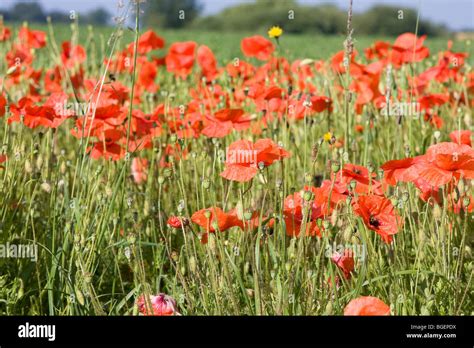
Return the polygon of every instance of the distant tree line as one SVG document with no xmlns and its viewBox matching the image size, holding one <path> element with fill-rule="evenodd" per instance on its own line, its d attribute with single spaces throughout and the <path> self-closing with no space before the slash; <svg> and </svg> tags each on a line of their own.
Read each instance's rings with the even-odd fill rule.
<svg viewBox="0 0 474 348">
<path fill-rule="evenodd" d="M 347 14 L 344 10 L 334 5 L 326 4 L 312 6 L 298 4 L 296 0 L 277 1 L 273 0 L 257 0 L 252 3 L 243 3 L 225 9 L 216 15 L 201 17 L 203 6 L 198 0 L 149 0 L 144 5 L 144 23 L 148 26 L 166 28 L 187 28 L 199 30 L 222 31 L 240 31 L 255 32 L 265 30 L 274 25 L 279 25 L 288 33 L 344 34 L 346 30 Z M 417 14 L 415 9 L 377 5 L 363 13 L 355 13 L 353 17 L 353 27 L 356 35 L 381 35 L 392 36 L 407 32 L 413 32 L 417 24 Z M 45 12 L 38 2 L 18 2 L 8 9 L 0 10 L 5 21 L 27 22 L 45 22 L 47 15 L 55 22 L 71 22 L 70 13 L 58 11 Z M 86 13 L 76 13 L 79 17 L 80 22 L 98 25 L 108 25 L 112 23 L 111 16 L 107 10 L 99 8 Z M 423 20 L 419 20 L 418 25 L 418 33 L 434 36 L 444 34 L 448 32 L 446 27 Z"/>
<path fill-rule="evenodd" d="M 156 0 L 146 2 L 145 19 L 147 25 L 170 28 L 182 28 L 187 27 L 195 29 L 226 31 L 261 31 L 275 25 L 281 26 L 288 33 L 299 33 L 308 32 L 326 34 L 338 34 L 345 33 L 347 22 L 347 12 L 334 5 L 326 4 L 310 6 L 298 4 L 296 0 L 277 1 L 273 0 L 257 0 L 252 3 L 243 3 L 227 8 L 215 15 L 204 17 L 200 16 L 202 7 L 198 0 Z M 355 13 L 353 17 L 353 26 L 356 34 L 385 35 L 389 36 L 414 31 L 417 23 L 417 13 L 415 9 L 377 5 L 363 13 Z M 418 34 L 441 35 L 449 32 L 445 26 L 435 24 L 421 19 L 418 23 Z"/>
<path fill-rule="evenodd" d="M 77 11 L 73 13 L 58 11 L 54 11 L 46 12 L 38 2 L 16 2 L 14 5 L 7 9 L 0 9 L 0 13 L 5 21 L 10 22 L 21 22 L 26 21 L 32 23 L 45 23 L 48 16 L 52 19 L 53 23 L 64 23 L 71 22 L 71 17 L 78 17 L 81 23 L 84 23 L 96 25 L 108 25 L 111 21 L 111 16 L 109 12 L 102 8 L 95 9 L 86 13 L 82 13 Z"/>
</svg>

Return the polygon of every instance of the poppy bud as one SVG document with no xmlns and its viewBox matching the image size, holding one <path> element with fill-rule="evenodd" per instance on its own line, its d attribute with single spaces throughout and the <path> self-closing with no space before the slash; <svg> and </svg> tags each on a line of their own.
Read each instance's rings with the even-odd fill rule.
<svg viewBox="0 0 474 348">
<path fill-rule="evenodd" d="M 397 197 L 392 197 L 391 200 L 391 202 L 393 206 L 397 206 L 397 205 L 399 201 Z"/>
<path fill-rule="evenodd" d="M 245 212 L 244 215 L 244 219 L 248 221 L 251 220 L 253 214 L 250 212 Z"/>
<path fill-rule="evenodd" d="M 347 196 L 346 199 L 346 204 L 349 205 L 351 204 L 352 200 L 352 196 Z"/>
<path fill-rule="evenodd" d="M 331 167 L 331 169 L 333 173 L 336 173 L 340 170 L 340 166 L 339 162 L 332 162 Z"/>
<path fill-rule="evenodd" d="M 279 190 L 282 188 L 283 182 L 281 179 L 277 179 L 275 183 L 276 188 Z"/>
<path fill-rule="evenodd" d="M 158 182 L 160 185 L 164 183 L 165 179 L 163 176 L 159 176 L 158 178 Z"/>
<path fill-rule="evenodd" d="M 170 141 L 171 143 L 175 143 L 177 140 L 177 136 L 174 134 L 173 133 L 170 137 Z"/>
<path fill-rule="evenodd" d="M 167 225 L 173 228 L 179 229 L 189 224 L 189 221 L 185 218 L 181 217 L 171 216 L 167 221 Z"/>
<path fill-rule="evenodd" d="M 47 182 L 45 182 L 41 184 L 41 189 L 47 193 L 50 193 L 51 189 L 50 183 L 49 185 Z"/>
<path fill-rule="evenodd" d="M 352 230 L 351 226 L 347 226 L 344 231 L 343 234 L 343 239 L 346 241 L 350 241 L 350 240 L 352 236 Z"/>
<path fill-rule="evenodd" d="M 460 198 L 460 194 L 458 189 L 456 186 L 453 191 L 452 195 L 454 202 L 458 202 Z"/>
<path fill-rule="evenodd" d="M 210 181 L 207 179 L 205 179 L 202 183 L 203 188 L 207 190 L 208 188 L 209 190 L 210 185 Z M 209 213 L 210 215 L 210 212 Z"/>
<path fill-rule="evenodd" d="M 82 292 L 79 288 L 76 288 L 75 291 L 75 298 L 78 302 L 79 304 L 83 306 L 85 303 L 84 296 Z"/>
<path fill-rule="evenodd" d="M 354 180 L 351 180 L 349 185 L 351 190 L 354 190 L 356 188 L 357 182 L 357 181 L 353 179 Z"/>
<path fill-rule="evenodd" d="M 144 213 L 144 217 L 149 216 L 150 208 L 150 204 L 148 199 L 146 199 L 144 203 L 143 211 Z"/>
<path fill-rule="evenodd" d="M 406 191 L 402 193 L 402 200 L 403 202 L 407 202 L 409 199 L 409 193 Z"/>
<path fill-rule="evenodd" d="M 33 169 L 31 165 L 31 162 L 27 159 L 25 162 L 25 172 L 30 174 L 31 172 L 32 174 Z"/>
<path fill-rule="evenodd" d="M 326 306 L 324 315 L 332 315 L 333 313 L 333 306 L 332 301 L 329 301 Z"/>
<path fill-rule="evenodd" d="M 335 226 L 337 222 L 338 214 L 337 210 L 335 209 L 334 209 L 331 215 L 331 225 Z"/>
<path fill-rule="evenodd" d="M 325 230 L 329 229 L 330 226 L 330 222 L 326 220 L 324 220 L 323 223 L 323 227 Z"/>
</svg>

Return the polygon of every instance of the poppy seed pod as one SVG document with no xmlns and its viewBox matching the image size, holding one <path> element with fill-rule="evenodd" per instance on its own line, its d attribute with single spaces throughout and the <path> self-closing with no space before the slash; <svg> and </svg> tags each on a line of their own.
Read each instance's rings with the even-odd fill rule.
<svg viewBox="0 0 474 348">
<path fill-rule="evenodd" d="M 331 163 L 331 169 L 333 173 L 337 173 L 340 169 L 340 163 L 335 161 Z"/>
<path fill-rule="evenodd" d="M 312 200 L 314 195 L 311 191 L 305 191 L 303 195 L 304 200 L 308 202 Z"/>
<path fill-rule="evenodd" d="M 470 197 L 464 197 L 463 200 L 463 207 L 465 208 L 469 207 L 471 201 Z"/>
<path fill-rule="evenodd" d="M 369 172 L 369 173 L 373 173 L 375 170 L 375 168 L 373 164 L 371 163 L 369 163 L 367 167 Z"/>
</svg>

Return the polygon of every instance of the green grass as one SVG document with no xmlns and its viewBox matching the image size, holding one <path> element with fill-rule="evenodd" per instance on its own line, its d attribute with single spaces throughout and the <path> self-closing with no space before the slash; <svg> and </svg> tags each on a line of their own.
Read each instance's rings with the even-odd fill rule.
<svg viewBox="0 0 474 348">
<path fill-rule="evenodd" d="M 173 42 L 190 40 L 207 45 L 212 49 L 221 64 L 226 64 L 236 57 L 243 57 L 240 48 L 240 42 L 243 37 L 259 34 L 266 37 L 266 32 L 257 33 L 251 32 L 216 32 L 196 31 L 184 29 L 180 30 L 155 29 L 156 32 L 166 40 L 167 45 Z M 280 38 L 282 54 L 290 60 L 308 58 L 325 60 L 337 52 L 344 49 L 343 43 L 346 35 L 333 36 L 308 34 L 285 34 Z M 425 44 L 433 52 L 447 49 L 447 39 L 454 40 L 453 50 L 472 52 L 472 45 L 466 41 L 460 41 L 444 37 L 428 37 Z M 355 32 L 355 47 L 362 56 L 365 48 L 369 47 L 377 40 L 394 42 L 395 37 L 368 36 L 359 36 Z M 114 31 L 114 27 L 94 27 L 92 31 L 94 41 L 99 49 L 104 46 Z M 70 25 L 58 24 L 54 26 L 56 40 L 60 43 L 71 39 L 73 29 Z M 133 30 L 125 29 L 123 33 L 123 40 L 130 43 L 133 39 Z M 86 27 L 80 27 L 79 36 L 79 41 L 88 39 L 89 32 Z M 47 25 L 32 24 L 32 28 L 47 31 Z M 472 54 L 469 58 L 472 64 Z"/>
<path fill-rule="evenodd" d="M 0 172 L 0 243 L 35 243 L 40 247 L 37 263 L 26 259 L 0 259 L 0 313 L 6 315 L 126 315 L 138 313 L 134 302 L 138 294 L 164 292 L 177 299 L 179 311 L 185 315 L 268 315 L 340 315 L 350 300 L 361 295 L 377 296 L 392 307 L 392 313 L 399 315 L 474 314 L 472 248 L 474 233 L 473 214 L 455 214 L 442 207 L 434 207 L 419 200 L 415 188 L 405 183 L 386 193 L 389 197 L 398 199 L 398 209 L 404 220 L 404 226 L 390 246 L 386 245 L 353 214 L 350 205 L 345 205 L 333 216 L 322 238 L 287 238 L 281 216 L 282 199 L 305 186 L 305 164 L 311 160 L 311 147 L 328 131 L 327 120 L 321 114 L 312 122 L 289 123 L 289 129 L 275 121 L 261 136 L 281 141 L 293 156 L 269 167 L 249 186 L 226 181 L 218 174 L 223 170 L 222 151 L 242 134 L 236 133 L 217 141 L 203 138 L 182 141 L 188 150 L 187 156 L 174 159 L 170 169 L 154 165 L 163 157 L 163 146 L 179 141 L 166 132 L 154 141 L 153 148 L 139 153 L 150 161 L 148 180 L 140 186 L 134 183 L 130 174 L 130 161 L 109 162 L 84 156 L 80 141 L 70 135 L 72 120 L 57 130 L 29 130 L 21 124 L 6 125 L 6 115 L 0 122 L 0 136 L 8 161 Z M 374 128 L 354 137 L 356 145 L 350 146 L 347 161 L 338 150 L 324 143 L 319 150 L 314 173 L 329 178 L 328 159 L 378 167 L 388 159 L 406 158 L 406 145 L 412 155 L 421 154 L 435 141 L 433 128 L 421 119 L 408 119 L 399 126 L 390 118 L 377 117 Z M 166 217 L 179 214 L 189 218 L 194 211 L 212 206 L 231 208 L 241 204 L 243 212 L 260 207 L 277 217 L 272 233 L 261 226 L 255 231 L 232 230 L 211 236 L 207 246 L 198 241 L 199 228 L 194 224 L 182 231 L 166 227 Z M 325 59 L 342 48 L 343 37 L 300 36 L 284 35 L 281 40 L 284 55 L 292 59 L 307 58 Z M 178 32 L 159 31 L 168 42 L 190 40 L 210 45 L 221 63 L 240 56 L 240 40 L 243 34 Z M 325 254 L 325 248 L 331 243 L 363 246 L 368 251 L 365 260 L 357 260 L 353 277 L 337 288 L 327 280 L 340 272 Z M 190 99 L 188 93 L 192 80 L 176 82 L 160 69 L 158 82 L 162 90 L 175 92 L 176 98 L 158 93 L 138 107 L 148 113 L 163 102 L 175 106 Z M 457 110 L 444 106 L 438 111 L 445 121 L 440 140 L 447 140 L 450 130 L 468 127 L 465 115 L 473 115 L 470 107 L 462 106 Z M 82 27 L 79 40 L 91 53 L 93 41 L 97 44 L 97 57 L 103 57 L 112 28 L 94 29 L 90 38 Z M 332 116 L 335 136 L 342 137 L 345 127 L 343 105 L 339 99 Z M 46 49 L 35 58 L 40 67 L 52 67 L 54 52 Z M 53 31 L 58 42 L 70 39 L 69 29 L 57 25 Z M 435 51 L 446 47 L 444 39 L 429 39 L 427 45 Z M 375 38 L 357 38 L 356 47 L 361 50 L 371 44 Z M 26 85 L 7 91 L 16 100 L 25 93 Z M 324 88 L 322 78 L 314 77 L 318 88 L 337 95 L 333 85 Z M 98 64 L 88 62 L 88 76 L 99 77 Z M 131 77 L 123 73 L 116 78 L 128 86 L 132 85 Z M 365 111 L 358 122 L 367 126 L 371 114 Z M 126 32 L 121 47 L 133 40 L 133 33 Z M 224 77 L 219 81 L 224 88 L 232 88 L 230 81 Z M 399 85 L 406 83 L 404 74 L 398 74 Z M 421 72 L 426 66 L 418 64 L 414 68 Z"/>
</svg>

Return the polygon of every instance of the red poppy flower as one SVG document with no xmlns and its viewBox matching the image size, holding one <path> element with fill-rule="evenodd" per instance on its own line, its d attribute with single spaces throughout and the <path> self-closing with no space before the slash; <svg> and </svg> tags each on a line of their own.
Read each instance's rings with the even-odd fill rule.
<svg viewBox="0 0 474 348">
<path fill-rule="evenodd" d="M 152 30 L 148 30 L 139 37 L 138 41 L 138 45 L 137 54 L 144 55 L 155 49 L 160 49 L 164 47 L 165 43 L 164 39 L 159 36 L 154 32 Z M 133 42 L 129 44 L 128 49 L 129 53 L 133 55 L 135 43 Z"/>
<path fill-rule="evenodd" d="M 372 46 L 366 49 L 365 50 L 365 54 L 367 58 L 367 59 L 371 60 L 376 59 L 381 59 L 388 58 L 390 52 L 391 46 L 390 42 L 378 41 L 376 41 Z"/>
<path fill-rule="evenodd" d="M 215 79 L 219 73 L 217 66 L 217 61 L 211 49 L 208 46 L 202 45 L 197 49 L 197 62 L 200 67 L 202 71 L 202 76 L 204 76 L 207 81 L 211 81 Z"/>
<path fill-rule="evenodd" d="M 188 225 L 189 221 L 186 219 L 182 217 L 172 216 L 170 216 L 167 221 L 167 225 L 176 229 L 180 229 Z"/>
<path fill-rule="evenodd" d="M 2 24 L 4 23 L 1 23 L 0 26 L 0 42 L 8 41 L 11 36 L 11 30 L 7 27 Z"/>
<path fill-rule="evenodd" d="M 418 176 L 416 169 L 413 165 L 422 160 L 422 156 L 419 157 L 402 159 L 400 160 L 394 160 L 388 161 L 381 166 L 384 172 L 384 179 L 386 183 L 393 186 L 400 181 L 404 182 L 411 181 L 415 180 Z"/>
<path fill-rule="evenodd" d="M 61 59 L 65 66 L 69 69 L 73 68 L 77 64 L 83 63 L 86 59 L 86 51 L 81 45 L 71 46 L 71 42 L 67 41 L 62 43 L 62 48 Z"/>
<path fill-rule="evenodd" d="M 418 177 L 412 181 L 415 185 L 420 191 L 420 197 L 423 201 L 433 203 L 432 200 L 433 200 L 439 204 L 442 202 L 442 196 L 439 191 L 437 187 L 434 187 L 431 185 L 424 179 L 420 177 Z"/>
<path fill-rule="evenodd" d="M 139 65 L 139 69 L 138 82 L 139 86 L 142 87 L 149 92 L 154 93 L 156 92 L 158 88 L 155 83 L 155 79 L 157 75 L 157 69 L 154 63 L 145 60 Z"/>
<path fill-rule="evenodd" d="M 42 126 L 49 128 L 54 128 L 54 120 L 56 116 L 55 109 L 52 107 L 35 105 L 35 104 L 29 97 L 24 97 L 19 100 L 17 104 L 12 104 L 11 109 L 12 117 L 8 118 L 8 123 L 19 122 L 23 121 L 24 125 L 30 128 L 36 128 Z"/>
<path fill-rule="evenodd" d="M 290 153 L 286 151 L 275 143 L 270 139 L 259 139 L 255 144 L 247 140 L 240 140 L 235 142 L 230 145 L 227 151 L 226 166 L 225 170 L 220 175 L 229 180 L 244 182 L 251 180 L 258 172 L 258 166 L 262 164 L 265 168 L 274 162 L 290 156 Z"/>
<path fill-rule="evenodd" d="M 472 132 L 469 130 L 457 130 L 452 132 L 451 132 L 449 136 L 452 141 L 458 144 L 464 144 L 469 146 L 472 147 L 471 138 Z M 0 110 L 0 117 L 1 115 L 1 108 Z M 1 106 L 1 102 L 0 100 L 0 104 Z"/>
<path fill-rule="evenodd" d="M 202 209 L 194 213 L 191 218 L 191 221 L 205 229 L 207 233 L 214 233 L 217 231 L 223 232 L 232 227 L 238 226 L 241 227 L 242 223 L 238 218 L 234 212 L 225 213 L 221 208 L 215 207 L 209 207 L 211 208 Z"/>
<path fill-rule="evenodd" d="M 303 191 L 297 192 L 286 197 L 284 203 L 283 213 L 285 222 L 286 232 L 287 236 L 299 236 L 302 224 L 304 223 L 303 211 L 306 205 L 309 209 L 309 214 L 306 221 L 306 230 L 304 235 L 309 236 L 321 236 L 321 231 L 317 224 L 317 220 L 327 218 L 341 201 L 345 200 L 346 196 L 341 194 L 335 190 L 331 188 L 331 182 L 325 181 L 320 188 L 305 186 Z M 313 199 L 310 201 L 304 201 L 304 195 L 306 191 L 312 195 Z"/>
<path fill-rule="evenodd" d="M 356 181 L 355 192 L 359 194 L 372 194 L 383 195 L 382 188 L 380 182 L 375 180 L 376 174 L 371 172 L 369 176 L 369 170 L 362 166 L 347 163 L 340 171 L 332 175 L 335 180 L 335 184 L 338 188 L 340 193 L 344 193 L 348 194 L 349 192 L 348 186 L 350 185 L 352 181 Z"/>
<path fill-rule="evenodd" d="M 361 195 L 354 201 L 353 206 L 354 212 L 363 219 L 366 226 L 381 236 L 383 241 L 387 243 L 392 243 L 393 235 L 397 233 L 402 223 L 401 219 L 390 200 L 385 197 L 376 195 Z"/>
<path fill-rule="evenodd" d="M 5 163 L 7 160 L 7 156 L 5 155 L 0 155 L 0 164 Z M 4 167 L 0 165 L 0 169 L 4 169 Z"/>
<path fill-rule="evenodd" d="M 150 295 L 148 301 L 145 300 L 145 296 L 141 295 L 137 300 L 137 305 L 140 313 L 144 315 L 164 316 L 179 315 L 177 308 L 176 301 L 171 297 L 163 293 L 161 293 L 155 296 Z M 148 307 L 151 306 L 151 308 Z"/>
<path fill-rule="evenodd" d="M 147 181 L 147 175 L 148 161 L 147 159 L 135 157 L 132 161 L 131 168 L 131 172 L 134 179 L 135 183 L 140 184 Z"/>
<path fill-rule="evenodd" d="M 351 273 L 354 269 L 354 259 L 352 250 L 346 248 L 342 254 L 337 252 L 336 252 L 332 255 L 331 259 L 344 274 L 344 275 L 346 279 L 350 279 L 351 275 Z"/>
<path fill-rule="evenodd" d="M 0 95 L 0 117 L 3 117 L 5 115 L 7 102 L 6 98 L 1 94 Z"/>
<path fill-rule="evenodd" d="M 225 136 L 231 133 L 232 129 L 234 129 L 238 131 L 246 129 L 250 127 L 250 118 L 245 114 L 244 110 L 240 109 L 232 109 L 226 108 L 218 111 L 212 116 L 206 117 L 204 121 L 205 126 L 200 133 L 208 137 L 213 137 L 220 138 Z"/>
<path fill-rule="evenodd" d="M 309 203 L 304 200 L 301 192 L 296 192 L 290 195 L 285 198 L 283 212 L 286 230 L 286 234 L 291 237 L 296 237 L 300 235 L 302 226 L 305 223 L 305 230 L 303 236 L 321 236 L 321 231 L 317 224 L 317 219 L 323 216 L 321 208 L 315 202 Z M 310 211 L 310 215 L 305 222 L 303 214 L 305 204 L 311 204 Z"/>
<path fill-rule="evenodd" d="M 404 33 L 397 37 L 393 46 L 393 51 L 392 53 L 394 62 L 398 65 L 408 63 L 421 61 L 429 56 L 429 49 L 423 45 L 426 35 L 419 37 L 412 33 Z"/>
<path fill-rule="evenodd" d="M 34 30 L 29 30 L 27 27 L 23 26 L 20 30 L 18 34 L 20 41 L 28 47 L 38 49 L 44 47 L 46 44 L 46 33 L 42 31 Z"/>
<path fill-rule="evenodd" d="M 186 78 L 190 73 L 194 64 L 195 55 L 195 51 L 197 44 L 191 40 L 187 42 L 178 42 L 174 43 L 170 46 L 169 51 L 165 59 L 166 63 L 167 70 L 182 78 Z"/>
<path fill-rule="evenodd" d="M 313 111 L 317 112 L 321 112 L 325 110 L 332 110 L 332 102 L 331 98 L 324 96 L 312 96 L 310 99 L 311 103 L 311 107 Z"/>
<path fill-rule="evenodd" d="M 418 175 L 425 180 L 432 186 L 439 187 L 448 183 L 454 179 L 458 180 L 462 177 L 466 179 L 474 179 L 474 150 L 467 145 L 448 142 L 443 142 L 429 147 L 426 154 L 416 168 Z"/>
<path fill-rule="evenodd" d="M 34 57 L 30 50 L 27 46 L 23 45 L 13 44 L 11 50 L 7 52 L 6 57 L 7 63 L 9 67 L 17 66 L 19 64 L 22 66 L 26 66 L 30 65 L 33 61 Z M 16 72 L 19 74 L 21 70 L 17 68 Z"/>
<path fill-rule="evenodd" d="M 260 60 L 268 60 L 273 52 L 275 48 L 272 42 L 263 37 L 259 35 L 252 36 L 242 39 L 241 44 L 241 49 L 245 56 L 250 57 L 254 57 Z"/>
<path fill-rule="evenodd" d="M 351 300 L 344 310 L 344 316 L 383 316 L 390 315 L 390 307 L 381 300 L 375 297 L 367 296 L 361 296 L 361 297 Z"/>
</svg>

